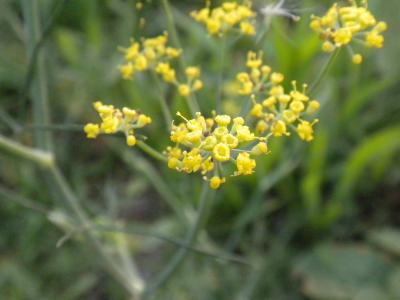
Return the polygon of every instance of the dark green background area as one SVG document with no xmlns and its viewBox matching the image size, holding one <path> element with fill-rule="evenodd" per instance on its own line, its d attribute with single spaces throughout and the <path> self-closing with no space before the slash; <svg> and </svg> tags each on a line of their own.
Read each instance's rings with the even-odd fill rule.
<svg viewBox="0 0 400 300">
<path fill-rule="evenodd" d="M 270 144 L 271 154 L 257 161 L 257 173 L 248 177 L 231 178 L 216 194 L 206 229 L 208 237 L 222 250 L 239 256 L 251 265 L 229 262 L 192 252 L 164 288 L 151 294 L 152 299 L 400 299 L 400 71 L 399 56 L 400 2 L 396 0 L 369 0 L 369 7 L 378 19 L 388 22 L 384 49 L 355 48 L 365 57 L 361 66 L 352 65 L 349 53 L 343 49 L 313 96 L 323 103 L 313 142 L 306 144 L 298 141 L 296 137 L 277 139 Z M 135 11 L 135 0 L 70 0 L 58 7 L 60 11 L 41 49 L 44 54 L 52 125 L 83 124 L 97 119 L 91 103 L 99 99 L 109 104 L 139 108 L 153 118 L 153 124 L 142 132 L 155 149 L 164 150 L 169 138 L 157 100 L 159 91 L 149 75 L 139 74 L 133 82 L 120 79 L 117 67 L 124 59 L 117 47 L 129 45 L 129 38 L 152 37 L 168 29 L 161 1 L 144 1 L 144 10 Z M 125 291 L 102 267 L 102 263 L 78 231 L 57 248 L 57 244 L 73 226 L 63 202 L 54 195 L 37 167 L 0 152 L 0 299 L 128 299 Z M 55 130 L 53 134 L 58 162 L 84 207 L 97 224 L 126 224 L 127 228 L 139 229 L 181 240 L 187 230 L 164 201 L 170 192 L 184 206 L 195 207 L 202 182 L 201 177 L 174 172 L 145 156 L 139 149 L 127 149 L 122 138 L 101 136 L 95 141 L 87 140 L 81 131 Z M 328 59 L 320 50 L 320 40 L 308 27 L 310 15 L 323 13 L 334 1 L 292 0 L 284 4 L 302 18 L 297 22 L 275 17 L 258 47 L 252 38 L 240 38 L 224 57 L 224 109 L 234 111 L 242 98 L 234 99 L 228 85 L 244 67 L 247 50 L 263 50 L 265 60 L 274 70 L 284 73 L 288 81 L 312 84 Z M 29 63 L 26 52 L 26 38 L 21 1 L 1 0 L 0 5 L 0 134 L 32 146 L 32 108 L 29 94 L 22 95 Z M 208 36 L 204 28 L 189 17 L 189 11 L 203 7 L 204 1 L 170 1 L 187 64 L 201 66 L 204 88 L 197 97 L 203 112 L 208 114 L 214 107 L 220 64 L 220 40 Z M 126 237 L 128 247 L 145 279 L 151 280 L 178 249 L 176 245 L 154 238 L 132 233 Z M 168 85 L 161 85 L 172 111 L 188 112 L 184 102 Z M 47 25 L 60 0 L 39 0 L 42 27 Z M 200 238 L 196 246 L 214 253 L 217 249 Z M 266 21 L 259 17 L 257 29 L 260 33 L 267 28 Z M 255 7 L 260 8 L 269 1 L 254 1 Z M 140 17 L 146 20 L 145 26 L 140 28 Z"/>
</svg>

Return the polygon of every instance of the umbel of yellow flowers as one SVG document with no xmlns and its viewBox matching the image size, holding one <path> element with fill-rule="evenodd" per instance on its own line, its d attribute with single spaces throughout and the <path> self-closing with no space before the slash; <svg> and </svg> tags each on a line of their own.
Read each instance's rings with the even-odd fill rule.
<svg viewBox="0 0 400 300">
<path fill-rule="evenodd" d="M 120 73 L 123 79 L 129 80 L 133 78 L 135 73 L 146 71 L 152 71 L 159 75 L 165 82 L 176 86 L 180 95 L 187 97 L 192 93 L 200 90 L 203 86 L 203 82 L 199 79 L 201 72 L 199 67 L 190 66 L 185 69 L 186 81 L 184 82 L 179 82 L 177 78 L 176 71 L 171 64 L 171 60 L 178 58 L 182 53 L 183 50 L 167 46 L 168 40 L 168 33 L 163 33 L 165 34 L 156 37 L 144 39 L 140 43 L 132 39 L 130 46 L 127 48 L 120 48 L 125 55 L 123 64 L 119 66 Z"/>
<path fill-rule="evenodd" d="M 367 0 L 361 0 L 359 6 L 355 0 L 348 0 L 349 4 L 342 6 L 336 3 L 329 9 L 325 15 L 321 17 L 313 16 L 310 26 L 314 31 L 318 33 L 323 42 L 322 47 L 323 52 L 332 52 L 337 48 L 350 45 L 355 39 L 368 48 L 382 48 L 384 43 L 384 38 L 381 33 L 387 30 L 387 24 L 384 22 L 378 22 L 373 15 L 368 9 Z M 353 55 L 353 63 L 358 64 L 362 63 L 362 55 L 357 53 Z"/>
<path fill-rule="evenodd" d="M 231 30 L 235 30 L 240 32 L 245 35 L 254 36 L 256 32 L 253 22 L 255 19 L 256 13 L 251 8 L 251 2 L 246 0 L 243 4 L 239 4 L 233 1 L 225 2 L 219 6 L 214 8 L 210 8 L 210 1 L 207 1 L 206 7 L 198 11 L 194 11 L 190 14 L 196 21 L 205 25 L 210 35 L 219 35 L 221 36 Z"/>
<path fill-rule="evenodd" d="M 247 56 L 247 60 L 246 65 L 249 71 L 239 73 L 236 77 L 240 87 L 238 93 L 242 95 L 250 95 L 253 105 L 249 114 L 257 120 L 255 131 L 259 135 L 279 137 L 290 135 L 289 128 L 293 128 L 301 139 L 308 142 L 313 140 L 313 126 L 319 120 L 308 121 L 303 119 L 316 113 L 320 106 L 318 100 L 311 100 L 306 94 L 307 85 L 303 85 L 303 91 L 298 91 L 296 81 L 292 81 L 292 90 L 286 94 L 283 84 L 285 79 L 282 73 L 272 72 L 272 68 L 262 62 L 261 54 L 258 55 L 254 52 L 250 51 Z"/>
<path fill-rule="evenodd" d="M 151 123 L 151 118 L 135 110 L 125 107 L 121 110 L 116 108 L 112 105 L 104 105 L 101 101 L 94 102 L 94 107 L 101 119 L 101 124 L 87 123 L 84 128 L 87 138 L 95 139 L 100 134 L 114 134 L 118 132 L 124 133 L 126 137 L 126 142 L 128 146 L 134 146 L 136 143 L 135 130 L 143 127 Z"/>
<path fill-rule="evenodd" d="M 209 180 L 211 188 L 216 189 L 226 181 L 223 173 L 223 164 L 228 163 L 236 165 L 236 170 L 231 176 L 248 175 L 253 173 L 256 166 L 256 162 L 252 157 L 268 153 L 268 148 L 264 138 L 256 137 L 247 125 L 242 117 L 237 117 L 233 119 L 227 115 L 214 115 L 214 117 L 206 119 L 202 114 L 198 112 L 195 118 L 190 120 L 185 119 L 179 112 L 177 114 L 185 120 L 178 125 L 173 125 L 170 137 L 171 141 L 175 143 L 175 147 L 168 147 L 166 151 L 168 158 L 168 164 L 169 168 L 188 173 L 192 173 L 199 172 L 204 175 L 204 180 Z"/>
</svg>

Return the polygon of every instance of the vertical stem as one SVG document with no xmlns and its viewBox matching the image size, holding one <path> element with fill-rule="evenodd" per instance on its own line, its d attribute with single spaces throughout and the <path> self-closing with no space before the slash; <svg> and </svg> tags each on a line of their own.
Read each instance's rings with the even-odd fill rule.
<svg viewBox="0 0 400 300">
<path fill-rule="evenodd" d="M 201 230 L 205 225 L 207 220 L 208 214 L 208 209 L 211 202 L 214 194 L 209 195 L 210 190 L 207 182 L 204 182 L 200 197 L 199 208 L 197 214 L 196 219 L 192 226 L 189 230 L 185 239 L 184 246 L 186 247 L 181 247 L 178 252 L 174 255 L 170 261 L 148 287 L 145 291 L 143 295 L 148 295 L 152 291 L 160 287 L 166 283 L 170 279 L 173 274 L 179 267 L 182 263 L 186 257 L 188 253 L 188 249 L 195 243 L 198 236 Z"/>
<path fill-rule="evenodd" d="M 169 32 L 171 32 L 172 38 L 173 43 L 176 48 L 182 49 L 180 41 L 177 32 L 174 19 L 171 11 L 169 1 L 167 0 L 162 0 L 163 9 L 167 19 L 167 24 Z M 182 72 L 183 70 L 185 65 L 183 61 L 182 56 L 179 60 L 179 66 L 181 70 Z"/>
<path fill-rule="evenodd" d="M 57 166 L 52 166 L 49 170 L 49 175 L 51 175 L 51 183 L 56 186 L 63 200 L 67 203 L 79 222 L 82 228 L 92 228 L 91 222 L 80 205 L 78 200 L 70 188 Z M 85 230 L 86 234 L 88 238 L 93 245 L 98 254 L 99 254 L 110 272 L 122 283 L 132 296 L 136 297 L 141 291 L 137 290 L 137 286 L 135 282 L 130 282 L 128 277 L 104 248 L 97 236 L 97 235 L 90 230 Z"/>
<path fill-rule="evenodd" d="M 222 37 L 221 43 L 221 47 L 219 47 L 219 71 L 217 87 L 216 105 L 216 109 L 217 113 L 221 113 L 221 106 L 223 90 L 223 82 L 225 58 L 225 50 L 227 42 L 225 37 Z"/>
<path fill-rule="evenodd" d="M 33 80 L 33 84 L 31 89 L 33 105 L 33 121 L 35 125 L 49 124 L 49 109 L 48 102 L 47 79 L 44 62 L 44 54 L 42 50 L 37 56 L 36 68 L 37 74 Z M 23 15 L 26 22 L 25 26 L 28 55 L 30 60 L 34 54 L 36 45 L 40 40 L 41 28 L 40 23 L 39 6 L 37 0 L 22 0 Z M 51 150 L 53 147 L 50 133 L 42 130 L 35 130 L 34 133 L 35 141 L 38 147 L 45 150 Z"/>
<path fill-rule="evenodd" d="M 50 131 L 41 130 L 40 127 L 49 124 L 49 113 L 47 83 L 44 61 L 43 51 L 37 53 L 36 68 L 36 76 L 33 78 L 31 91 L 33 104 L 33 112 L 34 134 L 35 142 L 40 149 L 45 150 L 51 153 L 53 148 Z M 18 147 L 11 143 L 4 143 L 6 150 L 14 150 L 17 155 L 23 156 L 36 162 L 44 164 L 46 173 L 46 180 L 49 187 L 56 189 L 58 194 L 70 208 L 76 218 L 83 228 L 91 228 L 91 222 L 80 205 L 78 200 L 68 185 L 62 174 L 54 163 L 52 155 L 50 164 L 46 164 L 46 156 L 43 162 L 41 159 L 44 154 L 33 151 L 28 152 L 22 147 Z M 21 0 L 25 22 L 28 54 L 31 60 L 35 53 L 35 49 L 41 38 L 39 7 L 38 0 Z M 106 250 L 94 232 L 87 230 L 87 237 L 101 257 L 108 269 L 135 299 L 140 292 L 134 282 L 130 282 L 130 278 L 122 271 L 120 267 Z"/>
<path fill-rule="evenodd" d="M 168 131 L 172 123 L 172 117 L 167 103 L 162 91 L 160 82 L 155 72 L 151 72 L 154 80 L 156 84 L 158 91 L 158 98 L 161 108 L 164 118 L 166 124 L 166 128 Z"/>
<path fill-rule="evenodd" d="M 335 51 L 330 54 L 330 56 L 323 67 L 315 80 L 311 85 L 309 91 L 309 95 L 312 95 L 316 90 L 319 85 L 322 81 L 323 78 L 325 77 L 334 61 L 338 55 L 340 51 L 340 49 L 336 49 Z"/>
<path fill-rule="evenodd" d="M 181 49 L 183 49 L 182 48 L 178 35 L 173 15 L 171 11 L 171 8 L 168 0 L 162 0 L 163 7 L 167 20 L 167 24 L 169 32 L 171 32 L 172 37 L 172 41 L 175 47 Z M 195 96 L 195 95 L 190 96 L 192 97 L 186 97 L 187 103 L 190 110 L 192 114 L 194 117 L 196 112 L 200 111 L 199 106 L 199 105 Z M 180 56 L 178 61 L 179 65 L 179 69 L 181 73 L 185 73 L 184 72 L 186 65 L 183 56 Z"/>
</svg>

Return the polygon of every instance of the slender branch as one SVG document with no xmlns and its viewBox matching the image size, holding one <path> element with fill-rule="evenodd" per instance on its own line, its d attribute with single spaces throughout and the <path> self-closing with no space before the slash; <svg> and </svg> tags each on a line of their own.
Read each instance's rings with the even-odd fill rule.
<svg viewBox="0 0 400 300">
<path fill-rule="evenodd" d="M 202 190 L 200 197 L 200 202 L 198 212 L 195 221 L 187 234 L 184 244 L 186 247 L 184 248 L 180 248 L 178 252 L 174 255 L 170 261 L 165 267 L 147 288 L 144 292 L 144 295 L 148 295 L 150 293 L 154 290 L 162 286 L 170 279 L 173 274 L 179 267 L 182 263 L 186 257 L 188 253 L 187 247 L 190 246 L 195 243 L 200 231 L 204 226 L 206 222 L 207 213 L 207 209 L 213 197 L 209 193 L 209 187 L 207 182 L 204 182 Z"/>
<path fill-rule="evenodd" d="M 48 16 L 48 21 L 43 30 L 39 38 L 33 48 L 30 56 L 27 74 L 26 74 L 23 86 L 21 90 L 20 95 L 19 105 L 22 105 L 23 102 L 28 93 L 30 87 L 32 83 L 34 76 L 35 67 L 39 57 L 40 50 L 52 30 L 54 25 L 64 6 L 68 0 L 57 1 L 57 2 L 49 17 Z"/>
<path fill-rule="evenodd" d="M 1 135 L 0 136 L 0 149 L 10 154 L 26 159 L 35 163 L 42 167 L 47 168 L 54 165 L 54 158 L 52 153 L 38 149 L 33 148 L 25 146 Z"/>
<path fill-rule="evenodd" d="M 161 108 L 165 121 L 167 130 L 169 129 L 172 123 L 172 118 L 171 113 L 170 111 L 164 95 L 163 95 L 160 82 L 155 72 L 151 72 L 154 80 L 156 84 L 158 92 L 157 98 L 158 98 Z"/>
<path fill-rule="evenodd" d="M 38 49 L 36 45 L 40 42 L 41 25 L 40 24 L 40 10 L 38 0 L 22 0 L 22 5 L 25 22 L 25 26 L 27 42 L 27 48 L 28 54 L 31 59 L 35 57 L 37 73 L 31 92 L 32 92 L 33 112 L 33 120 L 35 125 L 49 124 L 49 110 L 47 84 L 47 76 L 45 70 L 43 51 L 39 53 L 34 49 Z M 52 148 L 52 144 L 51 135 L 47 132 L 35 130 L 34 133 L 35 142 L 40 149 L 51 150 Z M 29 77 L 33 77 L 33 74 Z"/>
<path fill-rule="evenodd" d="M 318 75 L 315 80 L 311 85 L 308 93 L 310 94 L 308 95 L 313 95 L 319 85 L 322 81 L 323 78 L 325 77 L 333 63 L 338 55 L 340 51 L 340 49 L 336 49 L 335 51 L 330 54 L 330 56 L 326 62 Z"/>
<path fill-rule="evenodd" d="M 166 162 L 168 161 L 167 157 L 147 144 L 145 142 L 141 141 L 137 141 L 137 146 L 146 153 L 152 157 L 158 160 Z"/>
<path fill-rule="evenodd" d="M 217 86 L 218 86 L 217 90 L 216 101 L 216 109 L 217 113 L 221 113 L 221 108 L 223 89 L 223 78 L 224 74 L 225 56 L 226 47 L 227 41 L 225 37 L 221 37 L 221 44 L 219 51 L 219 72 L 217 82 L 218 80 Z"/>
<path fill-rule="evenodd" d="M 91 222 L 80 205 L 78 200 L 74 194 L 63 176 L 59 170 L 57 166 L 52 166 L 49 171 L 50 177 L 53 184 L 59 191 L 60 195 L 66 203 L 67 203 L 79 222 L 81 227 L 86 228 L 92 228 Z M 109 270 L 125 287 L 131 294 L 132 296 L 136 296 L 142 291 L 137 290 L 137 286 L 134 282 L 130 282 L 124 272 L 121 272 L 121 269 L 115 261 L 104 248 L 96 235 L 91 230 L 86 231 L 86 235 L 93 245 L 95 249 L 100 255 L 104 261 L 105 264 Z"/>
<path fill-rule="evenodd" d="M 170 33 L 171 31 L 172 39 L 173 43 L 176 48 L 182 49 L 181 42 L 180 42 L 176 27 L 174 18 L 172 13 L 170 4 L 168 0 L 162 0 L 163 9 L 167 20 L 167 26 Z M 186 97 L 187 103 L 190 110 L 192 114 L 192 116 L 195 116 L 195 113 L 198 112 L 200 107 L 196 98 L 194 94 L 193 96 L 189 97 Z M 184 57 L 181 55 L 178 59 L 178 63 L 179 69 L 181 73 L 185 73 L 184 72 L 186 65 L 185 60 L 184 62 Z"/>
</svg>

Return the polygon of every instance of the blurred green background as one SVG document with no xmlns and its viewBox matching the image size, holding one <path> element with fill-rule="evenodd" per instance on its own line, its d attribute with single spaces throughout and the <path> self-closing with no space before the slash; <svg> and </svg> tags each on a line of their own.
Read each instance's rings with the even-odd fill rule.
<svg viewBox="0 0 400 300">
<path fill-rule="evenodd" d="M 272 153 L 259 161 L 256 174 L 245 178 L 233 178 L 216 194 L 205 231 L 201 235 L 195 247 L 214 253 L 234 254 L 246 262 L 232 262 L 190 251 L 184 263 L 164 286 L 150 294 L 152 299 L 400 299 L 400 73 L 399 54 L 400 2 L 396 0 L 370 0 L 369 7 L 378 19 L 388 22 L 384 49 L 365 51 L 364 64 L 354 67 L 347 52 L 342 51 L 314 96 L 324 104 L 313 143 L 304 144 L 294 139 L 277 139 L 271 146 Z M 56 125 L 81 124 L 95 120 L 91 102 L 99 99 L 111 104 L 139 107 L 155 121 L 145 133 L 153 147 L 162 151 L 169 142 L 157 100 L 159 91 L 164 94 L 172 110 L 186 111 L 183 100 L 167 86 L 156 87 L 150 76 L 140 74 L 133 82 L 120 80 L 117 67 L 123 60 L 117 46 L 126 46 L 131 38 L 156 36 L 168 28 L 161 1 L 145 1 L 143 10 L 135 10 L 135 0 L 76 0 L 64 1 L 38 0 L 41 28 L 51 24 L 41 49 L 44 59 L 51 123 Z M 74 226 L 64 205 L 42 174 L 33 164 L 0 151 L 0 299 L 128 299 L 125 289 L 102 268 L 102 260 L 93 254 L 93 250 Z M 187 229 L 167 204 L 171 201 L 189 209 L 195 208 L 201 185 L 200 176 L 184 176 L 154 162 L 138 150 L 128 149 L 119 137 L 101 137 L 94 141 L 87 140 L 82 131 L 52 130 L 57 161 L 83 206 L 97 224 L 118 224 L 133 231 L 124 237 L 127 251 L 134 257 L 143 278 L 150 281 L 178 249 L 177 245 L 148 235 L 152 232 L 182 241 Z M 253 39 L 243 38 L 233 43 L 225 59 L 224 109 L 234 113 L 239 100 L 232 100 L 229 83 L 244 66 L 246 51 L 254 49 L 263 49 L 267 63 L 291 80 L 312 83 L 328 58 L 319 51 L 319 40 L 308 27 L 309 15 L 322 13 L 333 1 L 288 1 L 284 5 L 303 18 L 297 23 L 276 17 L 257 47 Z M 0 134 L 32 146 L 32 109 L 30 93 L 23 95 L 29 64 L 26 29 L 22 8 L 25 1 L 1 0 L 0 8 Z M 220 40 L 208 37 L 203 27 L 188 18 L 188 13 L 203 6 L 203 1 L 170 1 L 187 63 L 201 66 L 205 85 L 198 98 L 204 113 L 213 109 L 220 58 L 219 54 Z M 261 17 L 258 22 L 259 32 L 268 27 Z M 270 2 L 253 1 L 257 9 Z M 107 240 L 111 249 L 115 246 L 111 237 Z M 140 27 L 140 17 L 147 21 Z"/>
</svg>

